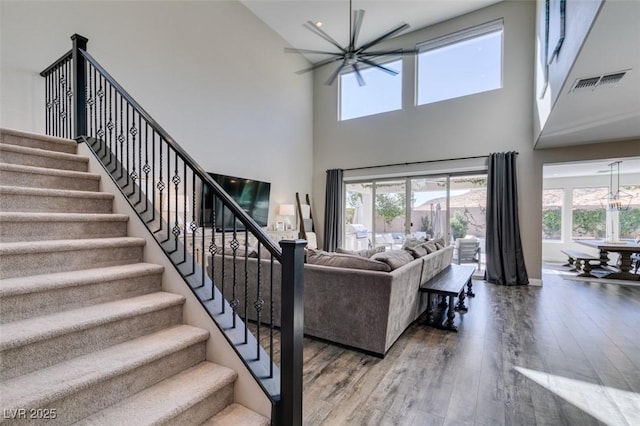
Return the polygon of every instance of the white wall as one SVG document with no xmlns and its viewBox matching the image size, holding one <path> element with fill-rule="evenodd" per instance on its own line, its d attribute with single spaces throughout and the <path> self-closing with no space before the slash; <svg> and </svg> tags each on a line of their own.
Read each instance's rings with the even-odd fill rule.
<svg viewBox="0 0 640 426">
<path fill-rule="evenodd" d="M 0 1 L 1 31 L 0 126 L 38 132 L 44 132 L 44 82 L 38 73 L 71 48 L 70 35 L 77 33 L 88 38 L 88 50 L 149 113 L 208 171 L 272 182 L 270 222 L 275 221 L 278 204 L 294 202 L 295 192 L 308 193 L 311 189 L 312 147 L 312 79 L 310 75 L 300 76 L 293 73 L 309 64 L 301 57 L 282 53 L 286 42 L 237 1 L 183 2 L 112 1 L 72 2 L 52 1 L 40 2 Z"/>
<path fill-rule="evenodd" d="M 414 65 L 412 59 L 405 61 L 404 69 L 403 110 L 341 122 L 337 121 L 337 86 L 325 86 L 324 82 L 331 71 L 331 67 L 325 68 L 316 74 L 314 81 L 314 183 L 315 217 L 322 218 L 325 193 L 325 170 L 335 168 L 348 168 L 387 164 L 487 155 L 492 152 L 519 151 L 517 160 L 520 221 L 524 255 L 529 276 L 534 282 L 541 278 L 542 258 L 542 168 L 544 163 L 602 159 L 638 155 L 639 140 L 602 143 L 546 150 L 534 150 L 534 124 L 535 84 L 534 75 L 536 4 L 532 1 L 507 1 L 392 40 L 386 47 L 412 48 L 414 44 L 499 18 L 504 18 L 504 32 L 503 85 L 502 89 L 415 107 L 413 93 Z M 455 170 L 458 164 L 452 162 L 421 166 L 427 172 L 438 169 Z M 364 172 L 369 178 L 384 170 L 372 169 Z M 407 174 L 416 174 L 418 166 L 404 167 Z M 396 167 L 390 172 L 395 175 L 402 174 L 403 167 Z M 470 165 L 459 165 L 463 171 Z M 323 227 L 322 221 L 318 221 L 318 229 Z"/>
<path fill-rule="evenodd" d="M 337 85 L 325 87 L 324 83 L 332 67 L 326 67 L 315 76 L 314 115 L 314 197 L 319 211 L 324 200 L 325 169 L 342 168 L 486 155 L 492 152 L 518 151 L 518 176 L 521 195 L 520 220 L 524 224 L 540 221 L 540 213 L 528 208 L 526 197 L 533 192 L 539 200 L 541 191 L 541 170 L 537 170 L 533 157 L 532 123 L 535 2 L 504 2 L 392 40 L 388 47 L 412 48 L 417 43 L 500 18 L 504 18 L 504 43 L 503 88 L 492 91 L 420 106 L 414 106 L 414 66 L 412 57 L 405 61 L 403 80 L 403 110 L 341 122 L 337 122 Z M 530 277 L 540 278 L 540 226 L 533 230 L 523 228 L 523 245 Z M 426 171 L 434 166 L 424 165 Z"/>
</svg>

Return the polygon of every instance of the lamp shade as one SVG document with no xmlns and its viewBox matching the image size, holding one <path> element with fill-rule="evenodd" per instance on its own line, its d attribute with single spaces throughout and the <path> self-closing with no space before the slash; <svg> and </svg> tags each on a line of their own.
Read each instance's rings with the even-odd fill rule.
<svg viewBox="0 0 640 426">
<path fill-rule="evenodd" d="M 279 207 L 279 215 L 284 216 L 294 216 L 295 214 L 295 209 L 293 204 L 281 204 Z"/>
</svg>

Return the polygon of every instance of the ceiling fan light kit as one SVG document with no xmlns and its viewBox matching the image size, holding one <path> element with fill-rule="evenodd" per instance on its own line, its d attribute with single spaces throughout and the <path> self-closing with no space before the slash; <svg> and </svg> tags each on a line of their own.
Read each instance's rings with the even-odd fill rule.
<svg viewBox="0 0 640 426">
<path fill-rule="evenodd" d="M 398 74 L 398 72 L 375 62 L 376 58 L 386 57 L 408 53 L 416 53 L 412 51 L 408 51 L 401 49 L 378 51 L 370 51 L 369 49 L 382 42 L 408 29 L 410 25 L 406 23 L 402 23 L 373 40 L 358 46 L 358 37 L 362 24 L 365 11 L 360 9 L 353 11 L 352 6 L 352 0 L 349 0 L 349 42 L 348 46 L 343 46 L 321 29 L 322 22 L 309 20 L 303 26 L 337 48 L 339 51 L 324 51 L 305 49 L 285 48 L 286 53 L 300 53 L 329 55 L 330 57 L 320 61 L 308 68 L 298 71 L 299 75 L 336 62 L 340 62 L 325 84 L 332 85 L 342 71 L 350 66 L 355 73 L 359 85 L 364 87 L 365 83 L 360 70 L 361 65 L 373 67 L 394 76 Z"/>
</svg>

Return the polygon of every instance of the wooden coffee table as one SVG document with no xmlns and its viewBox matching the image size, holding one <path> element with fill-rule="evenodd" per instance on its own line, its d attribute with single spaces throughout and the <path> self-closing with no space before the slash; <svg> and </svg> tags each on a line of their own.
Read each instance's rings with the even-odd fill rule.
<svg viewBox="0 0 640 426">
<path fill-rule="evenodd" d="M 455 265 L 453 264 L 446 268 L 426 283 L 419 287 L 419 291 L 427 294 L 427 317 L 426 324 L 433 327 L 457 332 L 457 328 L 454 324 L 455 310 L 466 311 L 465 300 L 466 296 L 473 297 L 476 295 L 472 292 L 472 276 L 476 267 Z M 443 323 L 442 313 L 444 313 L 444 308 L 436 320 L 434 315 L 435 311 L 432 297 L 434 294 L 443 296 L 445 300 L 448 299 L 448 303 L 443 300 L 443 308 L 448 305 L 446 322 Z M 457 306 L 455 303 L 456 296 L 458 300 Z M 468 288 L 465 293 L 465 286 Z"/>
</svg>

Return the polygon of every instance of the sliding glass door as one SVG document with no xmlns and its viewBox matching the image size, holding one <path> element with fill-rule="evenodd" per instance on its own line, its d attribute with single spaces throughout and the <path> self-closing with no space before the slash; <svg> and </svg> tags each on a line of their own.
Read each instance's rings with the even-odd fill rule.
<svg viewBox="0 0 640 426">
<path fill-rule="evenodd" d="M 468 237 L 477 238 L 484 247 L 486 216 L 486 174 L 471 174 L 467 175 L 448 175 L 409 177 L 399 179 L 371 180 L 360 182 L 346 182 L 345 187 L 345 223 L 343 247 L 352 250 L 358 250 L 382 246 L 388 249 L 400 248 L 407 236 L 418 237 L 443 238 L 447 241 Z"/>
</svg>

